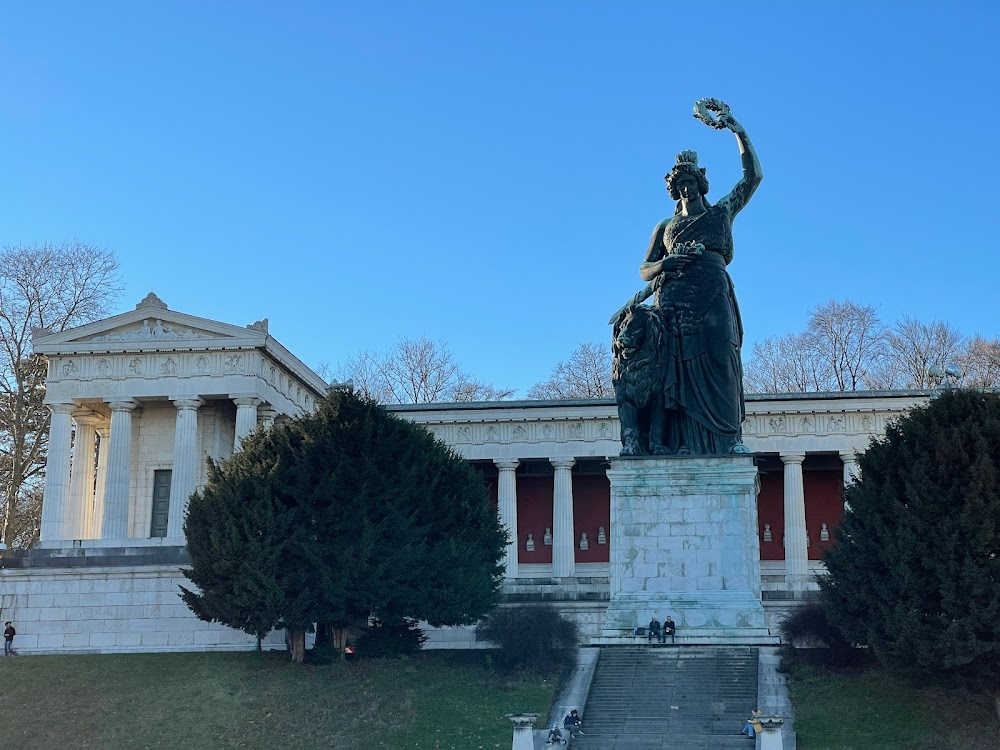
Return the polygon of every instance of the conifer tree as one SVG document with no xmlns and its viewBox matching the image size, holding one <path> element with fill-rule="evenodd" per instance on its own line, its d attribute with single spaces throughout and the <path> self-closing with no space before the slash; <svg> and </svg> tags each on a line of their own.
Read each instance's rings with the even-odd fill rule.
<svg viewBox="0 0 1000 750">
<path fill-rule="evenodd" d="M 888 428 L 883 440 L 875 440 L 859 460 L 861 479 L 846 490 L 847 511 L 837 534 L 838 543 L 824 558 L 830 575 L 820 582 L 832 619 L 853 642 L 870 646 L 881 662 L 933 684 L 954 684 L 990 692 L 1000 716 L 1000 443 L 1000 394 L 957 390 L 945 392 Z"/>
<path fill-rule="evenodd" d="M 422 428 L 393 415 L 375 403 L 344 391 L 333 391 L 314 412 L 245 439 L 241 452 L 219 467 L 212 466 L 205 491 L 192 496 L 185 525 L 193 568 L 185 574 L 201 591 L 183 590 L 184 599 L 199 618 L 221 622 L 260 636 L 281 623 L 291 631 L 293 658 L 301 658 L 305 630 L 316 621 L 333 628 L 335 647 L 343 645 L 346 628 L 373 616 L 386 623 L 415 618 L 436 625 L 473 623 L 497 602 L 505 536 L 479 476 L 461 457 Z"/>
</svg>

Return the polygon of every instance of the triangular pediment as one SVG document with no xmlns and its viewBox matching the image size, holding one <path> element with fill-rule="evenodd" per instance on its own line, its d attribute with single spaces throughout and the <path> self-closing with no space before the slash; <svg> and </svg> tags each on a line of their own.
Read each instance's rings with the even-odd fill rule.
<svg viewBox="0 0 1000 750">
<path fill-rule="evenodd" d="M 49 355 L 56 354 L 113 351 L 158 351 L 179 349 L 251 348 L 264 345 L 268 337 L 266 320 L 244 327 L 197 317 L 168 309 L 164 303 L 151 294 L 131 311 L 58 333 L 34 332 L 33 346 L 36 353 Z"/>
</svg>

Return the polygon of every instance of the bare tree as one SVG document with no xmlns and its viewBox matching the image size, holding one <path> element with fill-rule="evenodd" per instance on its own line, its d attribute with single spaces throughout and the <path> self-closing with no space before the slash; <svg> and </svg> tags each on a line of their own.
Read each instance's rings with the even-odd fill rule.
<svg viewBox="0 0 1000 750">
<path fill-rule="evenodd" d="M 32 353 L 30 345 L 33 327 L 56 332 L 97 319 L 106 313 L 121 291 L 117 259 L 113 252 L 76 242 L 57 245 L 6 246 L 0 252 L 0 461 L 2 465 L 0 472 L 0 543 L 19 544 L 34 537 L 23 530 L 38 524 L 30 513 L 38 513 L 40 490 L 48 439 L 48 416 L 44 405 L 45 361 Z M 29 518 L 22 518 L 27 507 Z"/>
<path fill-rule="evenodd" d="M 826 361 L 813 348 L 805 334 L 788 334 L 780 337 L 770 337 L 754 344 L 751 355 L 744 364 L 744 387 L 748 392 L 769 393 L 801 392 L 830 390 L 833 379 Z"/>
<path fill-rule="evenodd" d="M 873 387 L 874 382 L 879 379 L 887 353 L 886 329 L 873 306 L 861 305 L 851 301 L 838 302 L 831 300 L 814 308 L 810 316 L 804 341 L 814 354 L 824 360 L 832 380 L 829 390 L 850 391 Z"/>
<path fill-rule="evenodd" d="M 611 354 L 608 346 L 596 343 L 582 343 L 570 356 L 569 360 L 557 364 L 548 380 L 533 385 L 526 396 L 530 399 L 538 399 L 613 398 L 614 394 L 611 378 Z"/>
<path fill-rule="evenodd" d="M 419 403 L 489 401 L 506 399 L 513 393 L 513 389 L 496 387 L 473 380 L 455 361 L 452 353 L 445 343 L 422 337 L 414 339 L 400 339 L 393 350 L 386 352 L 362 351 L 350 358 L 338 368 L 338 379 L 352 381 L 356 392 L 382 403 Z"/>
<path fill-rule="evenodd" d="M 969 340 L 964 352 L 956 356 L 956 361 L 964 372 L 963 385 L 976 388 L 1000 387 L 1000 339 L 988 340 L 977 334 Z"/>
<path fill-rule="evenodd" d="M 925 324 L 906 315 L 886 334 L 893 371 L 889 387 L 928 388 L 933 386 L 927 371 L 932 365 L 943 366 L 958 359 L 967 346 L 965 339 L 957 329 L 942 321 L 933 321 L 929 324 Z"/>
</svg>

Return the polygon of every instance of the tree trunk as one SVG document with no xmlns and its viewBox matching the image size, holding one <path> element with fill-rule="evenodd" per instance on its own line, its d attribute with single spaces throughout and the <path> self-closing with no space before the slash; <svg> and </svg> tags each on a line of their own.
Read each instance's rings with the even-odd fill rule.
<svg viewBox="0 0 1000 750">
<path fill-rule="evenodd" d="M 255 650 L 259 652 L 263 651 L 262 650 L 262 637 L 259 633 L 256 638 L 256 646 Z"/>
<path fill-rule="evenodd" d="M 321 622 L 317 622 L 316 627 L 316 633 L 315 646 L 329 645 L 332 641 L 332 626 L 327 623 Z"/>
<path fill-rule="evenodd" d="M 292 662 L 303 663 L 305 651 L 305 630 L 295 630 L 290 632 L 289 651 Z"/>
<path fill-rule="evenodd" d="M 333 644 L 334 647 L 337 651 L 341 660 L 345 660 L 345 650 L 347 643 L 348 630 L 345 626 L 340 628 L 333 628 L 331 632 Z"/>
<path fill-rule="evenodd" d="M 998 719 L 1000 719 L 1000 687 L 996 687 L 991 690 L 990 693 L 993 702 L 994 708 L 995 713 Z"/>
</svg>

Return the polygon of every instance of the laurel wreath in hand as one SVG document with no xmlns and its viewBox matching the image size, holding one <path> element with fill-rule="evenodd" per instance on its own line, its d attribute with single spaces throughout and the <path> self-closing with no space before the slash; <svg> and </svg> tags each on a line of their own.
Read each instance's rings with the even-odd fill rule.
<svg viewBox="0 0 1000 750">
<path fill-rule="evenodd" d="M 716 129 L 728 129 L 727 119 L 732 119 L 731 110 L 727 104 L 718 99 L 712 98 L 704 98 L 699 100 L 695 103 L 693 116 L 705 124 Z"/>
</svg>

